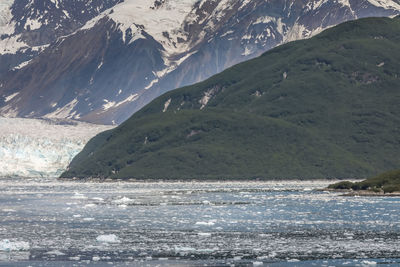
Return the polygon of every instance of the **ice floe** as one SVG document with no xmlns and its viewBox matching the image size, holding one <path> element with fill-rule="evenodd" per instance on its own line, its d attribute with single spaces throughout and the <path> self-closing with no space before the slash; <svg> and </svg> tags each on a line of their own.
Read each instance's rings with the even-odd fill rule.
<svg viewBox="0 0 400 267">
<path fill-rule="evenodd" d="M 118 237 L 114 234 L 109 234 L 107 235 L 100 235 L 95 239 L 99 242 L 106 243 L 119 243 L 120 241 Z"/>
<path fill-rule="evenodd" d="M 30 246 L 28 242 L 22 241 L 11 241 L 8 239 L 2 239 L 4 240 L 0 240 L 0 251 L 25 251 L 30 249 Z"/>
</svg>

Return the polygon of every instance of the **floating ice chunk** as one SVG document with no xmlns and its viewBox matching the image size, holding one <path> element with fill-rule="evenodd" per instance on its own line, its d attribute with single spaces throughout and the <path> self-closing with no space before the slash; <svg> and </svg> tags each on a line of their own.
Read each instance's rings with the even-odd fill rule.
<svg viewBox="0 0 400 267">
<path fill-rule="evenodd" d="M 7 239 L 4 239 L 0 241 L 0 251 L 24 251 L 29 250 L 30 247 L 28 242 L 20 241 L 11 241 Z"/>
<path fill-rule="evenodd" d="M 95 239 L 99 242 L 106 243 L 120 243 L 118 236 L 117 236 L 114 234 L 110 234 L 108 235 L 100 235 Z"/>
<path fill-rule="evenodd" d="M 49 251 L 44 254 L 53 255 L 62 256 L 66 254 L 58 250 L 52 250 L 54 251 Z"/>
<path fill-rule="evenodd" d="M 101 258 L 97 256 L 93 256 L 92 259 L 92 261 L 99 261 Z"/>
<path fill-rule="evenodd" d="M 354 233 L 345 232 L 344 235 L 347 239 L 353 239 L 354 235 Z"/>
<path fill-rule="evenodd" d="M 215 222 L 211 221 L 207 222 L 197 222 L 194 224 L 199 225 L 204 225 L 211 226 L 215 224 Z"/>
<path fill-rule="evenodd" d="M 197 249 L 190 247 L 186 247 L 178 246 L 180 247 L 175 247 L 175 251 L 180 252 L 187 252 L 194 251 Z"/>
<path fill-rule="evenodd" d="M 260 266 L 264 264 L 265 263 L 258 261 L 256 261 L 252 263 L 254 267 L 255 266 Z"/>
<path fill-rule="evenodd" d="M 73 199 L 87 199 L 87 197 L 80 193 L 76 192 L 75 192 L 74 196 L 70 197 Z"/>
<path fill-rule="evenodd" d="M 123 197 L 120 199 L 114 200 L 113 202 L 117 204 L 125 204 L 133 202 L 133 200 L 129 198 L 124 196 L 125 197 Z"/>
<path fill-rule="evenodd" d="M 13 209 L 2 209 L 3 212 L 15 212 L 15 210 Z"/>
<path fill-rule="evenodd" d="M 96 204 L 90 203 L 92 204 L 87 204 L 83 207 L 86 208 L 92 208 L 96 206 Z"/>
<path fill-rule="evenodd" d="M 373 261 L 364 260 L 361 262 L 361 266 L 376 266 L 377 264 L 377 262 Z"/>
<path fill-rule="evenodd" d="M 208 237 L 211 236 L 211 233 L 198 233 L 199 237 L 200 236 Z"/>
</svg>

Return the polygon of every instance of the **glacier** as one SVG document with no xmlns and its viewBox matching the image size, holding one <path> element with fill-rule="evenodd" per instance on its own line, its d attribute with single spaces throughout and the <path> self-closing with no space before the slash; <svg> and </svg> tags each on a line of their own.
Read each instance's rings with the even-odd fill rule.
<svg viewBox="0 0 400 267">
<path fill-rule="evenodd" d="M 35 119 L 11 118 L 0 118 L 0 177 L 58 177 L 67 167 L 75 155 L 79 153 L 90 138 L 101 132 L 112 128 L 111 126 L 90 124 L 88 123 L 65 120 Z"/>
</svg>

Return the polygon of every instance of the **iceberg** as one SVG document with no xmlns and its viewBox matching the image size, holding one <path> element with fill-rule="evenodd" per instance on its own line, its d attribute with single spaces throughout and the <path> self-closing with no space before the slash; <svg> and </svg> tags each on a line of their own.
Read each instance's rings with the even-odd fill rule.
<svg viewBox="0 0 400 267">
<path fill-rule="evenodd" d="M 2 239 L 4 240 L 0 240 L 0 251 L 24 251 L 29 250 L 30 246 L 28 242 L 20 241 L 13 241 L 6 239 Z"/>
<path fill-rule="evenodd" d="M 81 151 L 86 143 L 94 136 L 100 132 L 110 129 L 112 126 L 100 125 L 96 125 L 87 123 L 68 120 L 33 119 L 11 118 L 0 118 L 0 177 L 30 177 L 34 178 L 39 177 L 58 177 L 67 168 L 73 157 Z"/>
<path fill-rule="evenodd" d="M 99 242 L 104 243 L 118 243 L 120 242 L 118 236 L 117 236 L 114 234 L 110 234 L 106 235 L 100 235 L 95 239 Z"/>
</svg>

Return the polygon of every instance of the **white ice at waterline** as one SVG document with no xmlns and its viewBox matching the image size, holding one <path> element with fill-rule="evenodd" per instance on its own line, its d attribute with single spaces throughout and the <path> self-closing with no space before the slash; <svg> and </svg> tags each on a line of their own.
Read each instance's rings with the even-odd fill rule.
<svg viewBox="0 0 400 267">
<path fill-rule="evenodd" d="M 118 243 L 120 242 L 118 236 L 117 236 L 114 234 L 110 234 L 106 235 L 100 235 L 95 239 L 99 242 L 104 243 Z"/>
<path fill-rule="evenodd" d="M 4 239 L 0 241 L 0 251 L 24 251 L 29 250 L 30 246 L 28 242 L 20 241 L 11 241 L 7 239 Z"/>
<path fill-rule="evenodd" d="M 96 125 L 78 122 L 71 124 L 58 124 L 53 121 L 47 120 L 13 118 L 0 118 L 0 177 L 11 177 L 15 176 L 24 177 L 58 177 L 67 167 L 75 155 L 81 151 L 86 143 L 95 135 L 105 130 L 110 129 L 110 126 Z"/>
</svg>

